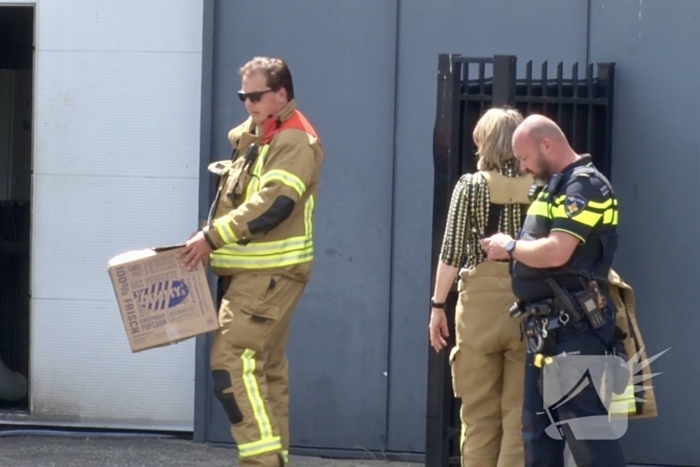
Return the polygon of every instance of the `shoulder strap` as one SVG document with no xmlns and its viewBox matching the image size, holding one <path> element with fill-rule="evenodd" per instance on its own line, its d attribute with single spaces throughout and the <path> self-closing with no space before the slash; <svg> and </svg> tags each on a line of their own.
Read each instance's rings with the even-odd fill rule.
<svg viewBox="0 0 700 467">
<path fill-rule="evenodd" d="M 533 178 L 530 174 L 516 177 L 508 177 L 495 171 L 480 171 L 478 172 L 485 180 L 489 188 L 490 196 L 490 202 L 493 204 L 530 204 L 528 197 L 528 193 L 533 183 Z"/>
<path fill-rule="evenodd" d="M 574 168 L 569 176 L 568 180 L 572 180 L 580 176 L 589 177 L 593 177 L 599 180 L 605 184 L 610 190 L 612 193 L 612 186 L 609 180 L 599 171 L 593 166 L 580 166 Z"/>
<path fill-rule="evenodd" d="M 484 230 L 484 236 L 487 237 L 497 233 L 499 220 L 505 206 L 516 204 L 529 205 L 530 201 L 528 195 L 533 182 L 533 177 L 529 174 L 524 176 L 514 177 L 508 177 L 495 171 L 480 171 L 479 174 L 483 177 L 487 184 L 490 196 L 490 202 L 487 220 L 487 224 Z M 527 209 L 522 209 L 521 224 L 524 220 Z"/>
</svg>

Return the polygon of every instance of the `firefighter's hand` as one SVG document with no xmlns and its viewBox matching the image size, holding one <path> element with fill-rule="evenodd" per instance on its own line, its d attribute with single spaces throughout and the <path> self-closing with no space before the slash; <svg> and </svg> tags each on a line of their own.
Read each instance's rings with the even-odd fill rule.
<svg viewBox="0 0 700 467">
<path fill-rule="evenodd" d="M 509 259 L 509 256 L 506 250 L 507 245 L 512 239 L 510 236 L 502 233 L 498 233 L 490 237 L 481 240 L 481 246 L 487 254 L 487 260 L 500 260 Z"/>
<path fill-rule="evenodd" d="M 444 310 L 436 308 L 432 308 L 429 326 L 430 338 L 431 345 L 435 350 L 436 352 L 440 352 L 447 344 L 445 337 L 449 337 L 449 333 L 446 316 Z"/>
<path fill-rule="evenodd" d="M 212 252 L 212 250 L 205 238 L 203 233 L 201 231 L 190 237 L 184 248 L 177 257 L 181 260 L 181 266 L 187 268 L 190 272 L 196 267 L 198 262 L 201 262 L 204 268 L 208 265 L 209 256 Z"/>
</svg>

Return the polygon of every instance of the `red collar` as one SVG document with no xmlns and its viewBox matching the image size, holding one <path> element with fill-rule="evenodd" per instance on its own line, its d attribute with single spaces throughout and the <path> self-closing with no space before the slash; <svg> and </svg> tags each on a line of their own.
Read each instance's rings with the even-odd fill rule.
<svg viewBox="0 0 700 467">
<path fill-rule="evenodd" d="M 262 129 L 262 137 L 261 142 L 263 145 L 269 143 L 279 131 L 281 127 L 282 123 L 280 117 L 269 116 L 261 125 Z"/>
</svg>

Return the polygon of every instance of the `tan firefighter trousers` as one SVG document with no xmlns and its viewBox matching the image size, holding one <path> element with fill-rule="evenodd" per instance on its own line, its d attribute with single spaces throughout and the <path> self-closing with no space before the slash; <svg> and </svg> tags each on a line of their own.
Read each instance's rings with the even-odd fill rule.
<svg viewBox="0 0 700 467">
<path fill-rule="evenodd" d="M 524 451 L 521 433 L 521 421 L 526 347 L 520 339 L 519 319 L 509 317 L 509 309 L 516 300 L 512 292 L 507 262 L 495 262 L 485 261 L 465 274 L 459 284 L 459 298 L 456 309 L 456 344 L 450 355 L 454 393 L 461 401 L 462 438 L 461 443 L 462 467 L 522 467 L 524 463 Z"/>
<path fill-rule="evenodd" d="M 211 353 L 211 363 L 215 394 L 224 408 L 232 426 L 231 431 L 239 452 L 239 466 L 276 467 L 281 466 L 281 460 L 287 461 L 289 445 L 288 386 L 288 366 L 285 350 L 288 341 L 290 320 L 293 312 L 305 288 L 305 283 L 292 280 L 279 275 L 259 274 L 242 274 L 224 279 L 224 292 L 219 312 L 220 327 L 215 337 Z"/>
</svg>

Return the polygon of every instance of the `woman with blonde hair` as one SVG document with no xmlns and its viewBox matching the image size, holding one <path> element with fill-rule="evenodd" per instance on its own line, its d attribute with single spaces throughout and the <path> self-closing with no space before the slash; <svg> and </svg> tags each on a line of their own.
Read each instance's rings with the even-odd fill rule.
<svg viewBox="0 0 700 467">
<path fill-rule="evenodd" d="M 455 318 L 455 332 L 456 344 L 449 356 L 455 397 L 461 399 L 462 438 L 461 443 L 462 467 L 521 467 L 525 463 L 521 434 L 521 420 L 526 347 L 520 338 L 519 321 L 508 314 L 516 299 L 511 289 L 508 261 L 486 261 L 486 255 L 478 241 L 501 231 L 516 238 L 529 204 L 528 193 L 534 181 L 532 176 L 521 173 L 511 145 L 512 134 L 524 118 L 517 110 L 508 108 L 492 108 L 484 114 L 474 128 L 473 139 L 477 148 L 477 172 L 464 174 L 453 189 L 437 272 L 429 325 L 431 346 L 439 353 L 447 344 L 445 339 L 449 334 L 444 308 L 445 302 L 454 282 L 458 280 L 458 299 Z"/>
</svg>

